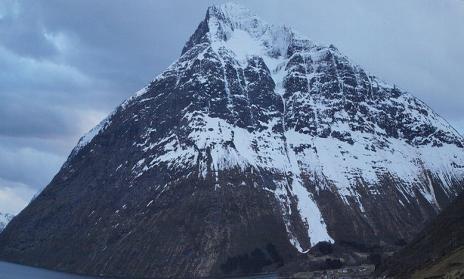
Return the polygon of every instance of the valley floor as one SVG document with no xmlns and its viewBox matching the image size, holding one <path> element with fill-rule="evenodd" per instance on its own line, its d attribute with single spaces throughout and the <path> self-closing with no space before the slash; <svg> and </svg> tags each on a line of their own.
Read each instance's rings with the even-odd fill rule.
<svg viewBox="0 0 464 279">
<path fill-rule="evenodd" d="M 304 272 L 300 272 L 293 275 L 292 278 L 302 279 L 323 278 L 369 278 L 373 273 L 375 268 L 374 265 L 362 265 L 360 266 L 344 267 L 344 268 L 329 270 L 322 271 Z"/>
</svg>

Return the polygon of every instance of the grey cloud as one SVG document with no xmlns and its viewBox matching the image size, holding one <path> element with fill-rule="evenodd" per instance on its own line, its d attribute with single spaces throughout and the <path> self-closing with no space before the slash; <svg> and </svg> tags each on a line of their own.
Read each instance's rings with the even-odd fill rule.
<svg viewBox="0 0 464 279">
<path fill-rule="evenodd" d="M 70 117 L 74 116 L 62 111 L 51 108 L 48 109 L 43 107 L 37 106 L 27 102 L 22 104 L 15 103 L 20 100 L 15 99 L 15 100 L 5 103 L 0 110 L 0 117 L 2 120 L 0 123 L 0 135 L 6 136 L 35 137 L 48 138 L 71 133 L 76 130 Z"/>
<path fill-rule="evenodd" d="M 35 188 L 38 189 L 45 186 L 58 169 L 63 162 L 63 158 L 59 156 L 28 147 L 19 147 L 8 149 L 0 147 L 0 173 L 0 178 L 11 181 L 16 181 Z"/>
<path fill-rule="evenodd" d="M 0 178 L 0 212 L 6 212 L 10 213 L 15 214 L 19 213 L 29 202 L 38 191 L 24 184 L 12 181 L 5 180 Z"/>
<path fill-rule="evenodd" d="M 25 3 L 13 0 L 5 0 L 0 6 L 0 34 L 2 46 L 22 56 L 49 58 L 57 53 L 55 46 L 44 37 L 44 29 L 37 16 L 28 16 L 24 10 L 25 8 L 32 9 L 36 6 L 35 3 L 27 3 L 30 5 L 21 5 Z"/>
<path fill-rule="evenodd" d="M 0 99 L 3 103 L 0 107 L 0 135 L 12 136 L 51 137 L 74 135 L 82 132 L 77 119 L 84 117 L 83 114 L 93 110 L 100 110 L 109 111 L 116 102 L 120 102 L 124 97 L 112 97 L 110 87 L 103 82 L 91 79 L 72 67 L 67 65 L 57 64 L 51 61 L 36 60 L 32 58 L 19 56 L 6 51 L 0 48 L 0 66 L 3 70 L 0 74 Z M 112 98 L 114 103 L 107 104 Z"/>
</svg>

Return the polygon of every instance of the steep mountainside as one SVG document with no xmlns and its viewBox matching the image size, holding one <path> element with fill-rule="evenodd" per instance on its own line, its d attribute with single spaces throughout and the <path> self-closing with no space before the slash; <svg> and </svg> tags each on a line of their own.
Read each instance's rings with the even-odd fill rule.
<svg viewBox="0 0 464 279">
<path fill-rule="evenodd" d="M 0 237 L 0 259 L 82 273 L 140 277 L 203 276 L 259 272 L 264 267 L 270 271 L 290 261 L 322 240 L 357 246 L 388 246 L 413 236 L 422 225 L 453 199 L 464 185 L 464 140 L 448 123 L 415 97 L 383 82 L 352 63 L 334 47 L 318 45 L 287 27 L 269 25 L 245 9 L 234 4 L 209 7 L 205 18 L 183 48 L 181 57 L 146 87 L 127 100 L 106 119 L 81 139 L 60 171 L 46 188 L 11 224 Z"/>
<path fill-rule="evenodd" d="M 412 278 L 446 278 L 462 278 L 464 275 L 464 195 L 460 195 L 451 205 L 442 212 L 406 247 L 387 260 L 385 264 L 380 268 L 378 272 L 390 277 Z"/>
</svg>

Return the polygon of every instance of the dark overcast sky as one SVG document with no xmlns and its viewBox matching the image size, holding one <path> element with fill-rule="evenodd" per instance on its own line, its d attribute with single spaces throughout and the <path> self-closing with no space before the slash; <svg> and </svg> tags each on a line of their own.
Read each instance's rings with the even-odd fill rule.
<svg viewBox="0 0 464 279">
<path fill-rule="evenodd" d="M 222 1 L 140 0 L 136 1 L 118 0 L 0 0 L 0 211 L 16 213 L 28 202 L 34 193 L 48 184 L 80 137 L 127 97 L 144 86 L 178 57 L 183 45 L 203 17 L 208 6 Z M 464 0 L 388 0 L 383 1 L 361 0 L 284 0 L 239 1 L 270 23 L 289 25 L 317 42 L 335 45 L 355 62 L 370 72 L 422 99 L 463 133 L 464 129 Z"/>
</svg>

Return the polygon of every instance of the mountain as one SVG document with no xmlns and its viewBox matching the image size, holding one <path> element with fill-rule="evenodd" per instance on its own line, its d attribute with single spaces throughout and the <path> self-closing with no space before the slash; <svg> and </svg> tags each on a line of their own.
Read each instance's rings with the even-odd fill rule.
<svg viewBox="0 0 464 279">
<path fill-rule="evenodd" d="M 461 278 L 464 274 L 464 195 L 460 195 L 451 205 L 444 210 L 422 231 L 403 249 L 390 258 L 379 268 L 378 273 L 388 277 L 401 278 Z"/>
<path fill-rule="evenodd" d="M 310 249 L 320 242 L 330 242 L 352 248 L 391 247 L 410 239 L 462 190 L 464 177 L 464 140 L 449 124 L 418 99 L 394 86 L 389 85 L 351 62 L 333 46 L 319 45 L 287 27 L 270 25 L 236 3 L 209 7 L 204 19 L 185 45 L 179 58 L 147 86 L 130 98 L 80 140 L 59 172 L 37 198 L 15 218 L 0 237 L 0 258 L 13 262 L 94 275 L 149 277 L 196 277 L 245 274 L 273 270 L 311 253 Z"/>
<path fill-rule="evenodd" d="M 9 222 L 13 219 L 14 215 L 6 213 L 4 213 L 0 212 L 0 233 L 2 232 Z"/>
</svg>

